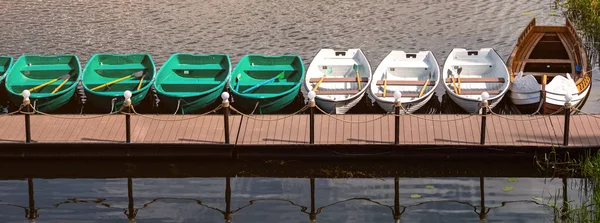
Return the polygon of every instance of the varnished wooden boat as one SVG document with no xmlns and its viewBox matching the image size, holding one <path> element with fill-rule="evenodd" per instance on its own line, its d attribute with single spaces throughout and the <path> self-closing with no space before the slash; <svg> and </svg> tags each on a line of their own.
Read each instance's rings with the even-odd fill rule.
<svg viewBox="0 0 600 223">
<path fill-rule="evenodd" d="M 512 87 L 509 95 L 512 101 L 522 113 L 534 113 L 538 111 L 543 114 L 559 113 L 565 102 L 565 94 L 572 94 L 571 104 L 577 108 L 582 108 L 588 96 L 591 86 L 591 71 L 586 53 L 582 46 L 582 42 L 570 21 L 566 20 L 565 26 L 537 26 L 534 18 L 519 37 L 516 45 L 507 62 L 511 77 Z"/>
</svg>

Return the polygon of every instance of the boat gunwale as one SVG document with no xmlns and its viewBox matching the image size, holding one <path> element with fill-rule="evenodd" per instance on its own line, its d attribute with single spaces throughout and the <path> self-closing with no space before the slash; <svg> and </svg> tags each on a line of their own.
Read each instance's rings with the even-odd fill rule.
<svg viewBox="0 0 600 223">
<path fill-rule="evenodd" d="M 154 61 L 149 53 L 142 53 L 122 54 L 114 53 L 116 54 L 106 53 L 99 53 L 93 55 L 88 61 L 85 67 L 82 72 L 81 79 L 81 84 L 86 92 L 87 93 L 91 93 L 95 95 L 102 96 L 119 97 L 119 96 L 123 97 L 124 92 L 108 91 L 109 92 L 92 91 L 86 84 L 84 80 L 85 75 L 87 70 L 88 70 L 89 66 L 96 57 L 108 55 L 109 56 L 147 56 L 150 62 L 151 67 L 146 68 L 152 68 L 152 78 L 150 79 L 150 83 L 144 86 L 138 90 L 129 90 L 134 96 L 142 92 L 146 91 L 152 86 L 157 74 L 155 65 Z M 93 73 L 99 76 L 94 70 Z M 92 68 L 95 69 L 97 68 Z"/>
<path fill-rule="evenodd" d="M 7 92 L 16 96 L 21 96 L 23 92 L 16 92 L 9 86 L 8 79 L 11 74 L 16 67 L 15 65 L 18 63 L 21 58 L 26 59 L 26 57 L 34 56 L 37 57 L 53 57 L 68 56 L 72 57 L 75 61 L 78 68 L 73 70 L 77 72 L 77 77 L 73 84 L 53 94 L 45 96 L 40 96 L 38 92 L 31 92 L 30 97 L 28 98 L 37 99 L 50 98 L 56 96 L 64 94 L 76 88 L 78 84 L 82 79 L 83 74 L 80 61 L 76 54 L 60 54 L 52 55 L 30 54 L 22 54 L 11 66 L 9 70 L 7 70 L 3 76 L 6 80 L 4 84 Z M 47 80 L 52 80 L 51 78 Z M 22 72 L 17 72 L 20 73 Z M 1 77 L 0 80 L 1 82 Z M 42 93 L 45 94 L 47 93 Z"/>
<path fill-rule="evenodd" d="M 230 58 L 228 54 L 201 54 L 179 53 L 174 53 L 170 57 L 161 67 L 156 73 L 156 80 L 152 84 L 157 93 L 169 97 L 179 97 L 177 98 L 197 97 L 209 94 L 218 90 L 225 87 L 229 81 L 231 77 L 232 70 L 232 66 Z M 228 65 L 227 74 L 224 80 L 214 87 L 210 89 L 204 91 L 198 92 L 182 92 L 176 93 L 165 91 L 158 86 L 162 84 L 157 79 L 159 75 L 165 67 L 165 65 L 169 63 L 179 55 L 202 56 L 223 56 L 226 58 Z M 182 97 L 181 94 L 182 93 L 189 94 Z"/>
<path fill-rule="evenodd" d="M 299 55 L 290 54 L 276 55 L 252 54 L 245 54 L 240 60 L 232 71 L 231 73 L 235 73 L 242 62 L 246 62 L 250 56 L 255 56 L 271 58 L 293 57 L 298 60 L 300 64 L 298 66 L 299 70 L 294 71 L 301 71 L 301 78 L 293 86 L 293 87 L 283 92 L 275 93 L 271 96 L 259 96 L 255 93 L 251 94 L 247 93 L 243 94 L 235 90 L 231 84 L 234 78 L 230 78 L 228 86 L 230 91 L 235 94 L 242 97 L 253 99 L 271 99 L 280 97 L 291 93 L 296 90 L 298 90 L 305 78 L 305 72 L 304 63 Z M 242 73 L 247 74 L 246 72 L 240 72 Z M 265 92 L 261 94 L 266 94 Z"/>
</svg>

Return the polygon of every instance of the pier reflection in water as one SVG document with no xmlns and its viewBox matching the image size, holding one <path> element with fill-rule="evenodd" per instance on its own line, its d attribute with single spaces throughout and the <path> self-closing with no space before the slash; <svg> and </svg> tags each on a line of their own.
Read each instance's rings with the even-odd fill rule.
<svg viewBox="0 0 600 223">
<path fill-rule="evenodd" d="M 11 222 L 35 221 L 44 222 L 238 222 L 484 222 L 488 220 L 511 222 L 550 222 L 553 218 L 553 209 L 561 206 L 563 185 L 560 179 L 548 180 L 544 185 L 543 179 L 529 178 L 510 179 L 500 178 L 378 178 L 364 179 L 220 177 L 216 178 L 154 179 L 35 179 L 0 181 L 0 222 Z M 578 196 L 576 191 L 568 189 L 569 196 Z"/>
</svg>

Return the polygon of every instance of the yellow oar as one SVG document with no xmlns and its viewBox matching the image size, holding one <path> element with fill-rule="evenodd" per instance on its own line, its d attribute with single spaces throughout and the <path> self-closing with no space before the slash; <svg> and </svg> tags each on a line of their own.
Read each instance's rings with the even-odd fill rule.
<svg viewBox="0 0 600 223">
<path fill-rule="evenodd" d="M 361 90 L 361 86 L 360 77 L 358 69 L 358 65 L 356 64 L 354 64 L 353 67 L 354 71 L 355 70 L 357 81 L 358 86 L 358 90 Z"/>
<path fill-rule="evenodd" d="M 145 75 L 143 75 L 140 79 L 140 81 L 138 85 L 137 90 L 141 90 L 139 89 L 143 86 L 142 85 Z"/>
<path fill-rule="evenodd" d="M 66 74 L 68 75 L 63 76 L 64 78 L 63 82 L 50 93 L 52 94 L 56 93 L 59 89 L 63 87 L 70 78 L 70 75 Z"/>
<path fill-rule="evenodd" d="M 386 97 L 387 89 L 387 76 L 388 72 L 386 68 L 384 79 L 384 84 L 383 95 L 384 99 Z"/>
<path fill-rule="evenodd" d="M 39 85 L 28 90 L 31 92 L 33 92 L 34 91 L 42 88 L 59 80 L 66 77 L 69 77 L 68 73 L 67 75 L 64 75 L 49 81 L 45 83 Z"/>
<path fill-rule="evenodd" d="M 318 89 L 318 88 L 326 76 L 332 73 L 332 69 L 330 66 L 326 71 L 325 73 L 313 89 L 314 92 L 315 90 L 315 93 Z"/>
<path fill-rule="evenodd" d="M 453 84 L 453 88 L 456 94 L 460 94 L 459 93 L 457 90 L 456 84 L 454 76 L 451 71 L 452 70 L 448 70 L 448 76 L 451 76 L 452 84 Z"/>
<path fill-rule="evenodd" d="M 116 80 L 114 80 L 105 84 L 100 85 L 91 89 L 93 91 L 100 89 L 104 87 L 106 87 L 124 80 L 128 79 L 132 77 L 139 77 L 143 76 L 143 72 L 140 71 L 130 75 L 128 75 L 124 77 L 120 78 Z"/>
<path fill-rule="evenodd" d="M 461 80 L 460 75 L 462 71 L 462 67 L 457 67 L 458 79 L 458 94 L 461 94 Z"/>
<path fill-rule="evenodd" d="M 425 84 L 423 86 L 420 92 L 419 97 L 422 97 L 425 91 L 426 87 L 427 86 L 428 86 L 432 75 L 431 71 L 428 78 L 429 79 L 427 79 Z"/>
</svg>

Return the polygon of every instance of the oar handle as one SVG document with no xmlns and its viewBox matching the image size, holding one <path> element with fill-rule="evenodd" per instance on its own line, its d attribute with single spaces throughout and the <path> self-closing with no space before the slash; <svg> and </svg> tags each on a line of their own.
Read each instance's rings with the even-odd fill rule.
<svg viewBox="0 0 600 223">
<path fill-rule="evenodd" d="M 359 92 L 361 89 L 361 83 L 360 78 L 361 80 L 359 73 L 357 69 L 356 74 L 358 88 Z"/>
<path fill-rule="evenodd" d="M 141 89 L 144 78 L 144 77 L 143 75 L 140 79 L 137 89 L 138 90 L 140 90 Z"/>
<path fill-rule="evenodd" d="M 456 94 L 461 94 L 459 93 L 461 92 L 457 91 L 457 88 L 455 80 L 454 75 L 451 75 L 452 85 L 453 83 L 453 88 Z"/>
<path fill-rule="evenodd" d="M 321 78 L 313 89 L 314 92 L 315 90 L 315 93 L 318 89 L 318 88 L 326 76 L 324 75 L 323 74 L 322 78 Z"/>
<path fill-rule="evenodd" d="M 52 80 L 37 86 L 30 89 L 28 90 L 31 92 L 39 89 L 55 82 L 59 79 L 57 78 Z"/>
<path fill-rule="evenodd" d="M 109 82 L 105 84 L 100 85 L 91 89 L 93 91 L 100 89 L 104 87 L 109 86 L 116 83 L 127 79 L 132 77 L 132 75 L 128 75 L 128 76 L 123 77 L 113 81 Z"/>
<path fill-rule="evenodd" d="M 69 79 L 70 78 L 65 78 L 65 80 L 63 80 L 63 82 L 50 93 L 52 94 L 56 93 L 59 89 L 63 87 Z"/>
<path fill-rule="evenodd" d="M 420 92 L 419 97 L 422 97 L 425 91 L 427 85 L 429 85 L 430 79 L 430 77 L 427 78 L 429 79 L 427 79 L 425 84 L 423 86 Z"/>
</svg>

